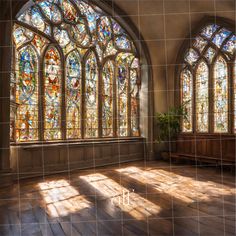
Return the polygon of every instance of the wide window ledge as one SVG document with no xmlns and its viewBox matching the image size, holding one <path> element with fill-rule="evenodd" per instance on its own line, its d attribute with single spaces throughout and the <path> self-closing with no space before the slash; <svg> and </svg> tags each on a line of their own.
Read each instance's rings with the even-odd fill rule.
<svg viewBox="0 0 236 236">
<path fill-rule="evenodd" d="M 116 138 L 112 137 L 114 138 L 103 138 L 89 139 L 71 140 L 67 140 L 47 141 L 27 142 L 11 142 L 11 146 L 17 147 L 21 147 L 25 149 L 40 148 L 47 147 L 53 147 L 57 146 L 59 147 L 78 146 L 97 145 L 102 144 L 100 145 L 116 143 L 135 142 L 144 142 L 145 138 L 141 137 L 122 137 Z"/>
</svg>

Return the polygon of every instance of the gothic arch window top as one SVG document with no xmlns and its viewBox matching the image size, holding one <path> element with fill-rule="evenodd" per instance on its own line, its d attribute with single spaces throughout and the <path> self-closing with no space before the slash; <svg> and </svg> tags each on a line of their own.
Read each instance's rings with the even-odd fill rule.
<svg viewBox="0 0 236 236">
<path fill-rule="evenodd" d="M 118 22 L 97 6 L 84 0 L 34 0 L 16 15 L 16 22 L 13 27 L 13 39 L 15 48 L 13 61 L 13 67 L 15 71 L 11 87 L 13 87 L 11 96 L 17 107 L 11 140 L 16 142 L 45 141 L 106 137 L 116 137 L 139 136 L 139 108 L 140 70 L 139 58 L 134 44 L 129 34 Z"/>
</svg>

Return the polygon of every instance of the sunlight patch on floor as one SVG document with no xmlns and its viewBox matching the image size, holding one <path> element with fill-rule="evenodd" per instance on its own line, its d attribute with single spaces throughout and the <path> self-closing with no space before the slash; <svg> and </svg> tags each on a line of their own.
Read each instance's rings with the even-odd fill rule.
<svg viewBox="0 0 236 236">
<path fill-rule="evenodd" d="M 70 184 L 67 180 L 61 179 L 63 180 L 45 182 L 39 183 L 38 186 L 40 190 L 40 194 L 42 195 L 43 199 L 43 200 L 42 204 L 47 206 L 46 207 L 47 213 L 52 217 L 56 217 L 65 216 L 69 215 L 69 214 L 77 212 L 83 209 L 89 208 L 91 206 L 91 202 L 90 202 L 84 198 L 84 196 L 79 194 L 78 190 L 77 190 L 72 186 Z"/>
<path fill-rule="evenodd" d="M 79 177 L 85 181 L 89 184 L 96 189 L 98 196 L 103 198 L 105 200 L 109 200 L 110 206 L 114 205 L 113 208 L 120 208 L 124 212 L 129 214 L 136 219 L 140 220 L 150 216 L 158 214 L 161 210 L 161 208 L 155 204 L 142 197 L 136 193 L 132 189 L 128 189 L 122 186 L 113 180 L 102 174 L 97 173 Z"/>
<path fill-rule="evenodd" d="M 134 179 L 143 184 L 147 184 L 153 187 L 153 188 L 161 193 L 166 193 L 178 199 L 187 203 L 192 203 L 196 201 L 203 200 L 210 200 L 215 197 L 218 198 L 219 196 L 234 195 L 236 189 L 228 186 L 220 186 L 220 184 L 216 184 L 215 182 L 209 181 L 206 182 L 197 180 L 196 179 L 160 169 L 143 170 L 140 168 L 132 166 L 134 167 L 129 167 L 115 170 L 118 172 L 128 176 L 129 177 Z M 188 191 L 185 190 L 188 189 Z"/>
</svg>

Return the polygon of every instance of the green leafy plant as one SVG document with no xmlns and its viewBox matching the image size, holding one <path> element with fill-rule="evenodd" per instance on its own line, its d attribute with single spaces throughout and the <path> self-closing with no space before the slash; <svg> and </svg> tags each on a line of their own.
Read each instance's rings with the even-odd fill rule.
<svg viewBox="0 0 236 236">
<path fill-rule="evenodd" d="M 161 142 L 169 140 L 176 138 L 180 131 L 181 127 L 181 118 L 183 119 L 187 119 L 186 103 L 182 104 L 181 106 L 170 108 L 168 112 L 164 113 L 156 113 L 156 117 L 155 118 L 158 129 L 158 142 Z"/>
</svg>

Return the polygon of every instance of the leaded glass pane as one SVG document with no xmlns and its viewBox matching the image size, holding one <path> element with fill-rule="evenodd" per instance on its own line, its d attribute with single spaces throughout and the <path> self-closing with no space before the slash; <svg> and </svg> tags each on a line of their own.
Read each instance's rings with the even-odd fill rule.
<svg viewBox="0 0 236 236">
<path fill-rule="evenodd" d="M 129 72 L 129 68 L 133 58 L 132 54 L 122 53 L 118 55 L 117 60 L 117 89 L 117 128 L 118 136 L 127 136 L 128 134 L 128 88 Z"/>
<path fill-rule="evenodd" d="M 206 58 L 211 65 L 213 59 L 216 54 L 216 52 L 213 48 L 209 47 L 206 52 L 205 55 Z"/>
<path fill-rule="evenodd" d="M 232 55 L 235 53 L 236 49 L 236 37 L 234 34 L 227 42 L 223 47 L 223 50 L 231 54 Z"/>
<path fill-rule="evenodd" d="M 208 96 L 208 87 L 209 73 L 208 68 L 205 62 L 201 62 L 198 66 L 196 73 L 196 128 L 197 132 L 208 132 L 208 111 L 209 107 L 208 104 L 209 103 Z"/>
<path fill-rule="evenodd" d="M 105 56 L 115 55 L 117 52 L 117 50 L 114 46 L 114 44 L 112 40 L 108 43 L 108 44 L 106 48 L 104 56 L 107 57 Z"/>
<path fill-rule="evenodd" d="M 219 133 L 223 133 L 228 132 L 228 78 L 227 65 L 225 61 L 222 57 L 219 57 L 216 61 L 214 67 L 214 132 Z"/>
<path fill-rule="evenodd" d="M 34 33 L 27 29 L 23 27 L 19 26 L 15 24 L 13 30 L 13 38 L 16 45 L 16 47 L 18 47 L 22 45 L 27 42 L 28 42 L 33 39 Z"/>
<path fill-rule="evenodd" d="M 48 39 L 47 41 L 44 37 L 38 36 L 40 35 L 35 34 L 33 39 L 31 43 L 32 43 L 32 44 L 36 49 L 39 55 L 41 55 L 41 54 L 43 51 L 45 47 L 48 43 Z"/>
<path fill-rule="evenodd" d="M 210 39 L 215 32 L 219 27 L 220 26 L 213 24 L 209 24 L 211 25 L 207 25 L 201 32 L 202 35 L 209 39 Z"/>
<path fill-rule="evenodd" d="M 130 85 L 131 103 L 131 135 L 134 136 L 139 136 L 139 85 L 140 87 L 139 80 L 139 61 L 136 57 L 133 62 L 131 66 L 130 73 Z"/>
<path fill-rule="evenodd" d="M 195 48 L 197 48 L 201 53 L 203 51 L 208 42 L 201 37 L 199 36 L 197 37 L 196 38 L 194 44 Z"/>
<path fill-rule="evenodd" d="M 88 34 L 86 26 L 84 22 L 82 20 L 82 24 L 81 22 L 75 25 L 70 27 L 70 34 L 72 38 L 73 38 L 76 43 L 84 47 L 90 46 L 89 45 L 90 39 L 90 35 Z"/>
<path fill-rule="evenodd" d="M 36 53 L 32 47 L 33 46 L 26 46 L 16 53 L 17 54 L 16 61 L 16 103 L 18 104 L 16 116 L 16 131 L 15 129 L 16 135 L 16 141 L 32 141 L 38 139 L 38 73 L 38 59 Z"/>
<path fill-rule="evenodd" d="M 47 51 L 45 55 L 44 62 L 44 140 L 54 140 L 61 139 L 61 61 L 59 53 L 55 47 L 50 47 Z"/>
<path fill-rule="evenodd" d="M 36 6 L 34 6 L 28 9 L 22 14 L 18 17 L 18 20 L 25 23 L 30 25 L 34 27 L 38 30 L 47 34 L 50 35 L 50 30 L 51 30 L 50 26 L 46 23 L 42 16 L 38 7 Z"/>
<path fill-rule="evenodd" d="M 109 18 L 107 17 L 101 17 L 99 22 L 97 31 L 98 33 L 98 39 L 100 43 L 102 46 L 106 46 L 109 41 L 110 41 L 112 34 L 112 30 Z"/>
<path fill-rule="evenodd" d="M 184 70 L 181 74 L 181 81 L 182 95 L 181 100 L 182 98 L 182 104 L 183 104 L 186 115 L 186 117 L 182 119 L 182 131 L 185 132 L 192 132 L 192 115 L 193 109 L 192 111 L 193 93 L 193 80 L 191 72 L 188 70 Z"/>
<path fill-rule="evenodd" d="M 54 37 L 61 47 L 64 48 L 70 41 L 70 39 L 68 34 L 66 30 L 61 30 L 57 27 L 54 27 Z"/>
<path fill-rule="evenodd" d="M 102 76 L 102 135 L 105 136 L 112 136 L 113 134 L 113 89 L 114 69 L 114 65 L 112 61 L 108 61 L 105 65 L 103 69 Z"/>
<path fill-rule="evenodd" d="M 123 50 L 131 50 L 131 44 L 127 37 L 125 36 L 118 36 L 120 37 L 116 37 L 115 42 L 117 47 Z"/>
<path fill-rule="evenodd" d="M 189 63 L 190 65 L 194 65 L 196 61 L 197 61 L 199 57 L 196 51 L 191 48 L 190 48 L 188 52 L 186 53 L 185 57 L 185 61 Z"/>
<path fill-rule="evenodd" d="M 51 3 L 48 1 L 42 1 L 44 2 L 39 2 L 39 6 L 40 6 L 43 12 L 48 19 L 54 23 L 60 23 L 62 21 L 62 17 L 61 13 L 59 9 L 55 4 Z"/>
<path fill-rule="evenodd" d="M 213 40 L 212 40 L 215 45 L 220 48 L 225 39 L 231 34 L 231 32 L 223 28 L 224 29 L 222 29 L 214 36 Z"/>
<path fill-rule="evenodd" d="M 64 17 L 64 18 L 67 22 L 75 24 L 75 22 L 76 24 L 79 18 L 79 16 L 75 8 L 72 3 L 68 0 L 60 0 L 58 1 L 62 10 Z"/>
<path fill-rule="evenodd" d="M 88 57 L 86 61 L 86 67 L 85 92 L 85 136 L 89 138 L 98 136 L 98 93 L 97 89 L 98 85 L 98 75 L 97 60 L 93 52 Z"/>
<path fill-rule="evenodd" d="M 81 136 L 81 86 L 82 76 L 81 65 L 80 56 L 78 52 L 76 51 L 72 51 L 68 56 L 66 60 L 66 114 L 67 138 L 70 139 L 80 138 Z"/>
</svg>

